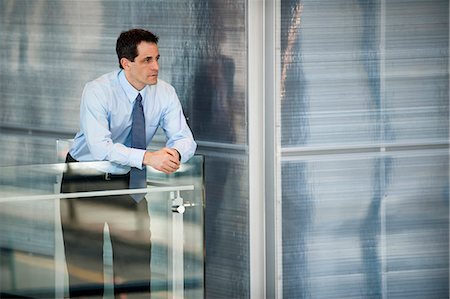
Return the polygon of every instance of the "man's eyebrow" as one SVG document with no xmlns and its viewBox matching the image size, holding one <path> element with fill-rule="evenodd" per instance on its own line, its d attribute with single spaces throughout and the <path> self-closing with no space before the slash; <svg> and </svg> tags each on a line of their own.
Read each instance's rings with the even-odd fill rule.
<svg viewBox="0 0 450 299">
<path fill-rule="evenodd" d="M 146 60 L 144 59 L 150 59 L 155 58 L 154 56 L 147 56 L 142 59 Z M 156 58 L 157 58 L 161 57 L 160 56 L 160 54 L 158 54 L 157 56 L 156 54 Z"/>
</svg>

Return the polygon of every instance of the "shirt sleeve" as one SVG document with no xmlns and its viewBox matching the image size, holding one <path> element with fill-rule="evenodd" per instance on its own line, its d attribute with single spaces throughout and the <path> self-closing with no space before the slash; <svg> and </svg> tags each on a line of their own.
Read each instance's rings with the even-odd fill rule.
<svg viewBox="0 0 450 299">
<path fill-rule="evenodd" d="M 83 92 L 80 110 L 80 128 L 86 138 L 88 147 L 94 159 L 101 161 L 108 161 L 127 166 L 136 167 L 142 169 L 142 163 L 145 150 L 131 148 L 119 143 L 114 143 L 111 138 L 111 134 L 109 127 L 110 108 L 107 99 L 108 93 L 93 85 L 87 84 Z"/>
<path fill-rule="evenodd" d="M 167 140 L 166 146 L 170 148 L 174 148 L 181 154 L 181 162 L 183 163 L 189 160 L 195 153 L 197 145 L 193 138 L 193 135 L 187 123 L 179 100 L 174 90 L 171 91 L 170 98 L 167 102 L 169 103 L 162 116 L 161 126 L 165 133 Z"/>
</svg>

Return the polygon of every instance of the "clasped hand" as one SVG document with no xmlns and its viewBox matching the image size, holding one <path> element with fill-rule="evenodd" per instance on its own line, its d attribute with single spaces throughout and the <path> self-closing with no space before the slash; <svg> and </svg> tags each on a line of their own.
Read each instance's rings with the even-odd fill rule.
<svg viewBox="0 0 450 299">
<path fill-rule="evenodd" d="M 174 149 L 170 148 L 161 148 L 163 149 L 153 152 L 147 151 L 144 155 L 143 165 L 150 166 L 157 170 L 161 171 L 167 174 L 170 174 L 176 171 L 180 166 L 180 159 L 178 151 Z"/>
</svg>

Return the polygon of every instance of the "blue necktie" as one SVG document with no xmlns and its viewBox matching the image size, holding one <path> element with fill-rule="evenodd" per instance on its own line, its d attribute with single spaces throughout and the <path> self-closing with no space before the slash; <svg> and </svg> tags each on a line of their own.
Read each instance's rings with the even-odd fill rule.
<svg viewBox="0 0 450 299">
<path fill-rule="evenodd" d="M 131 148 L 146 149 L 145 121 L 142 103 L 142 98 L 140 94 L 138 94 L 133 108 L 132 117 L 131 140 Z M 130 172 L 130 176 L 129 189 L 146 188 L 146 166 L 144 166 L 143 169 L 132 167 Z M 145 197 L 145 193 L 141 194 L 132 194 L 131 197 L 137 202 L 141 201 Z"/>
</svg>

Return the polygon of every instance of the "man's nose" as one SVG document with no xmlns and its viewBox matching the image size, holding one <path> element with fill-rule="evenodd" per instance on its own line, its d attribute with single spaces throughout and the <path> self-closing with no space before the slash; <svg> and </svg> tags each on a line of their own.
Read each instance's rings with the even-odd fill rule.
<svg viewBox="0 0 450 299">
<path fill-rule="evenodd" d="M 151 65 L 151 68 L 154 70 L 159 70 L 159 62 L 158 61 L 154 61 Z"/>
</svg>

